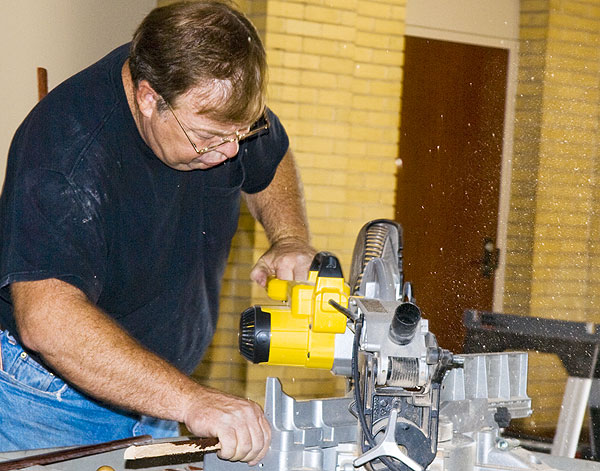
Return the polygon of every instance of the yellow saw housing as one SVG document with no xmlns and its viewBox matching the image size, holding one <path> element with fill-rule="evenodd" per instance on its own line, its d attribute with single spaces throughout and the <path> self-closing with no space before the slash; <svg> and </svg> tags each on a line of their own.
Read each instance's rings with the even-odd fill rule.
<svg viewBox="0 0 600 471">
<path fill-rule="evenodd" d="M 295 282 L 276 279 L 269 280 L 267 287 L 267 296 L 276 301 L 281 301 L 282 305 L 254 306 L 243 312 L 240 324 L 240 351 L 250 362 L 276 365 L 302 366 L 312 368 L 331 369 L 334 361 L 335 335 L 345 333 L 347 317 L 330 304 L 331 300 L 347 309 L 350 292 L 349 284 L 345 283 L 339 262 L 336 257 L 326 252 L 322 252 L 316 255 L 311 266 L 308 282 Z"/>
</svg>

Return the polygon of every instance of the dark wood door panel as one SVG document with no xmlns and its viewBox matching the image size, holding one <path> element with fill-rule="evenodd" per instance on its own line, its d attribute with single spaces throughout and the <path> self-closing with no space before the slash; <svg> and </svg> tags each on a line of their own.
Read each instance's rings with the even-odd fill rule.
<svg viewBox="0 0 600 471">
<path fill-rule="evenodd" d="M 495 240 L 497 223 L 508 54 L 507 50 L 412 37 L 406 37 L 402 104 L 400 150 L 401 165 L 397 175 L 396 219 L 404 227 L 405 247 L 404 254 L 406 279 L 414 284 L 417 301 L 441 345 L 460 352 L 463 340 L 462 311 L 468 308 L 492 309 L 493 278 L 482 275 L 483 246 L 487 239 Z"/>
</svg>

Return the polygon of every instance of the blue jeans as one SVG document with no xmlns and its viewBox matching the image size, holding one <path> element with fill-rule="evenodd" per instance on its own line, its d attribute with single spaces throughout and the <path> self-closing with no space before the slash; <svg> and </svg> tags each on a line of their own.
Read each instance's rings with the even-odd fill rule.
<svg viewBox="0 0 600 471">
<path fill-rule="evenodd" d="M 0 451 L 6 451 L 90 444 L 148 434 L 156 438 L 173 437 L 178 435 L 178 424 L 174 422 L 112 410 L 82 394 L 48 371 L 30 357 L 7 331 L 0 331 Z"/>
</svg>

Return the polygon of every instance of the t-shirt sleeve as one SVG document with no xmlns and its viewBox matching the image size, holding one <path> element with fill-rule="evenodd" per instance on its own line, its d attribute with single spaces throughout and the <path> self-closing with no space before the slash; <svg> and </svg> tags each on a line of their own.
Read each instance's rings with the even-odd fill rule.
<svg viewBox="0 0 600 471">
<path fill-rule="evenodd" d="M 6 226 L 2 230 L 2 252 L 0 272 L 0 287 L 4 289 L 13 282 L 57 278 L 69 283 L 82 290 L 91 300 L 96 301 L 101 291 L 104 275 L 107 248 L 101 222 L 97 195 L 77 187 L 59 172 L 43 169 L 36 169 L 27 172 L 19 178 L 2 210 L 7 212 L 4 219 Z"/>
<path fill-rule="evenodd" d="M 245 173 L 245 177 L 242 190 L 247 193 L 256 193 L 261 191 L 269 185 L 275 174 L 277 167 L 287 151 L 289 146 L 289 140 L 286 131 L 278 118 L 271 110 L 267 110 L 270 125 L 267 133 L 240 143 L 240 154 Z"/>
</svg>

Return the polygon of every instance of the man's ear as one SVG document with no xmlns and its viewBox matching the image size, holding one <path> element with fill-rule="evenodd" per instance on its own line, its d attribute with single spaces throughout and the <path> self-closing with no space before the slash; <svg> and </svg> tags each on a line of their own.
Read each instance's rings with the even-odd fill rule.
<svg viewBox="0 0 600 471">
<path fill-rule="evenodd" d="M 146 118 L 150 118 L 157 109 L 157 100 L 159 99 L 159 95 L 156 93 L 147 80 L 141 80 L 139 83 L 135 93 L 136 100 L 140 111 Z"/>
</svg>

